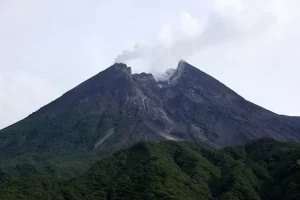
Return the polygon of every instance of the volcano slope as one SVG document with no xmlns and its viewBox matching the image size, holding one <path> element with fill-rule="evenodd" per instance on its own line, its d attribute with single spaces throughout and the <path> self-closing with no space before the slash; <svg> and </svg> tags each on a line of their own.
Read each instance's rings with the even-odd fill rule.
<svg viewBox="0 0 300 200">
<path fill-rule="evenodd" d="M 190 141 L 213 147 L 220 148 L 232 145 L 246 144 L 252 140 L 263 137 L 269 137 L 283 141 L 300 141 L 300 118 L 278 115 L 254 104 L 246 100 L 217 80 L 184 61 L 180 61 L 177 67 L 167 80 L 156 81 L 150 73 L 132 74 L 131 68 L 121 63 L 117 63 L 77 86 L 60 97 L 19 122 L 0 131 L 0 184 L 27 174 L 37 173 L 48 174 L 52 176 L 68 178 L 82 173 L 96 161 L 120 149 L 128 147 L 139 141 L 153 141 L 157 142 L 166 140 L 179 141 Z"/>
</svg>

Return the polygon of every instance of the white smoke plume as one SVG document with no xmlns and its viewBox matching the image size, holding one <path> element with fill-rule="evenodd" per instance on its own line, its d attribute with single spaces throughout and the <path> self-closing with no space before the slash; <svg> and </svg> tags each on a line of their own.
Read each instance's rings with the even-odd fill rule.
<svg viewBox="0 0 300 200">
<path fill-rule="evenodd" d="M 234 40 L 245 40 L 251 37 L 255 37 L 266 32 L 271 30 L 280 33 L 276 28 L 280 28 L 282 22 L 287 11 L 281 7 L 283 2 L 285 6 L 289 0 L 285 1 L 281 0 L 268 0 L 264 1 L 254 0 L 214 0 L 214 8 L 212 12 L 207 15 L 205 23 L 201 23 L 188 13 L 182 11 L 180 18 L 180 23 L 179 28 L 173 28 L 165 27 L 160 33 L 157 42 L 153 44 L 137 43 L 133 49 L 124 50 L 121 54 L 116 57 L 115 62 L 122 62 L 129 64 L 139 61 L 148 67 L 148 71 L 153 72 L 161 72 L 169 68 L 176 67 L 176 63 L 181 59 L 187 59 L 196 53 L 199 53 L 210 46 L 222 44 Z"/>
</svg>

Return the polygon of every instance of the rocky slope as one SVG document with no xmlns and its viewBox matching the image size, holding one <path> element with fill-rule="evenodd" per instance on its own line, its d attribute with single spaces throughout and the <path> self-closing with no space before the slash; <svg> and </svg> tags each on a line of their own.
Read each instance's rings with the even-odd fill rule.
<svg viewBox="0 0 300 200">
<path fill-rule="evenodd" d="M 139 141 L 149 140 L 156 141 L 168 140 L 181 141 L 193 141 L 218 148 L 232 145 L 243 144 L 260 137 L 270 137 L 284 141 L 289 140 L 300 141 L 300 120 L 296 117 L 289 117 L 275 114 L 246 100 L 217 80 L 184 61 L 180 61 L 176 70 L 173 70 L 168 80 L 156 81 L 151 74 L 132 74 L 131 69 L 124 64 L 117 63 L 77 86 L 54 101 L 43 107 L 23 120 L 0 131 L 0 170 L 4 175 L 0 176 L 0 180 L 12 179 L 6 169 L 17 169 L 16 177 L 19 173 L 25 174 L 31 171 L 44 171 L 67 176 L 81 172 L 96 160 L 117 150 L 131 145 Z M 17 166 L 24 163 L 29 166 L 27 171 L 21 173 Z M 40 169 L 31 169 L 37 162 L 47 166 Z M 59 170 L 55 171 L 58 166 Z"/>
</svg>

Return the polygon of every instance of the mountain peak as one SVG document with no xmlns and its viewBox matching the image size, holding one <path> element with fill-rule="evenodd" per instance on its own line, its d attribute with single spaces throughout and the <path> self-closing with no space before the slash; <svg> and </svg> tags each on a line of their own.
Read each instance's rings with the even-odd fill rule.
<svg viewBox="0 0 300 200">
<path fill-rule="evenodd" d="M 165 72 L 168 76 L 168 83 L 172 83 L 172 84 L 176 83 L 178 79 L 182 77 L 188 75 L 186 74 L 191 74 L 193 75 L 198 73 L 199 72 L 201 73 L 202 71 L 191 65 L 185 61 L 181 59 L 178 63 L 176 70 L 172 69 L 170 69 Z M 192 73 L 189 72 L 192 70 Z"/>
<path fill-rule="evenodd" d="M 60 165 L 61 169 L 68 169 L 71 165 L 76 167 L 74 163 L 81 163 L 86 166 L 100 156 L 110 154 L 116 150 L 140 141 L 148 140 L 155 141 L 169 140 L 182 141 L 191 141 L 216 147 L 222 147 L 247 143 L 253 139 L 264 137 L 270 137 L 280 140 L 289 140 L 300 141 L 300 119 L 291 117 L 279 116 L 249 102 L 244 99 L 216 79 L 181 59 L 174 74 L 170 70 L 171 78 L 162 82 L 155 81 L 152 75 L 144 73 L 138 74 L 131 74 L 131 68 L 123 63 L 116 63 L 96 75 L 85 81 L 22 121 L 0 131 L 0 157 L 5 159 L 0 159 L 0 164 L 10 166 L 23 162 L 24 157 L 40 163 L 55 163 L 58 159 L 68 164 Z M 84 167 L 80 166 L 76 169 L 80 173 Z"/>
<path fill-rule="evenodd" d="M 178 69 L 180 67 L 184 67 L 185 63 L 186 65 L 187 63 L 185 60 L 181 59 L 180 60 L 178 63 Z"/>
<path fill-rule="evenodd" d="M 107 70 L 111 70 L 117 72 L 121 72 L 126 74 L 130 76 L 132 76 L 132 72 L 131 67 L 129 67 L 124 63 L 114 63 L 111 67 L 107 68 Z"/>
<path fill-rule="evenodd" d="M 186 71 L 194 70 L 195 73 L 195 70 L 199 72 L 202 72 L 203 73 L 201 70 L 195 67 L 184 60 L 181 59 L 178 63 L 177 68 L 176 70 L 181 72 Z"/>
</svg>

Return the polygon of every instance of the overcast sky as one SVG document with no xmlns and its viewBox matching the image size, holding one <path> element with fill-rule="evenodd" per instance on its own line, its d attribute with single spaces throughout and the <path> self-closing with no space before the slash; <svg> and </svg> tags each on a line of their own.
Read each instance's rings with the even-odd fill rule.
<svg viewBox="0 0 300 200">
<path fill-rule="evenodd" d="M 117 0 L 10 0 L 0 0 L 0 129 L 25 117 L 34 111 L 58 97 L 81 82 L 108 67 L 116 61 L 125 62 L 131 66 L 134 72 L 139 72 L 143 71 L 157 73 L 169 68 L 175 68 L 179 59 L 183 59 L 216 78 L 247 99 L 279 114 L 294 115 L 300 116 L 300 65 L 300 25 L 299 0 L 187 0 L 183 1 L 175 0 Z"/>
</svg>

